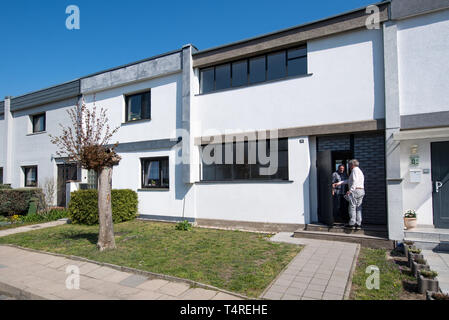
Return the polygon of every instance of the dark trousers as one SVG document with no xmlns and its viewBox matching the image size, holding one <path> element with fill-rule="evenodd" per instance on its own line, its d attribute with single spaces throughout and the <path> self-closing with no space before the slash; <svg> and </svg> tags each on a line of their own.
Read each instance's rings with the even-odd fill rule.
<svg viewBox="0 0 449 320">
<path fill-rule="evenodd" d="M 343 194 L 335 194 L 333 197 L 333 208 L 334 218 L 336 222 L 341 222 L 348 223 L 349 219 L 348 208 L 348 203 L 345 198 Z"/>
</svg>

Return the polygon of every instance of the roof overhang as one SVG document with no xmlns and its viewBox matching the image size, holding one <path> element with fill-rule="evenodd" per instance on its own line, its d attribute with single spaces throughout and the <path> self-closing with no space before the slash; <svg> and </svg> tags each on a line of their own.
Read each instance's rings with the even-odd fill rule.
<svg viewBox="0 0 449 320">
<path fill-rule="evenodd" d="M 444 128 L 421 129 L 415 130 L 407 130 L 398 132 L 393 135 L 393 140 L 398 141 L 411 140 L 426 139 L 449 138 L 449 126 Z"/>
</svg>

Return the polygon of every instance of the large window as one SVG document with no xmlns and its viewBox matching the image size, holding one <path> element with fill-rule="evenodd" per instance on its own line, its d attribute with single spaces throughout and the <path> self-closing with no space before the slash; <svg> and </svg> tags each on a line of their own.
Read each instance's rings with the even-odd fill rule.
<svg viewBox="0 0 449 320">
<path fill-rule="evenodd" d="M 147 158 L 141 159 L 142 173 L 142 188 L 158 188 L 169 189 L 169 161 L 168 157 L 163 157 L 161 158 Z"/>
<path fill-rule="evenodd" d="M 46 129 L 46 117 L 45 113 L 41 114 L 31 116 L 32 124 L 32 132 L 35 133 L 44 132 Z"/>
<path fill-rule="evenodd" d="M 229 63 L 206 68 L 200 70 L 200 93 L 202 94 L 225 89 L 232 87 L 237 87 L 290 77 L 304 75 L 308 74 L 307 61 L 307 47 L 306 45 L 290 49 L 271 53 Z"/>
<path fill-rule="evenodd" d="M 38 170 L 37 166 L 31 166 L 27 167 L 23 167 L 24 177 L 25 177 L 24 186 L 27 187 L 37 187 L 38 183 Z"/>
<path fill-rule="evenodd" d="M 221 157 L 220 163 L 215 162 L 211 164 L 203 158 L 202 171 L 202 181 L 227 181 L 250 180 L 289 180 L 288 167 L 288 139 L 279 139 L 276 144 L 271 141 L 247 142 L 241 142 L 217 145 L 214 149 L 205 150 L 206 146 L 203 146 L 203 155 L 211 150 L 211 157 L 216 159 L 215 152 L 220 153 Z M 275 169 L 271 175 L 260 169 L 268 170 L 270 166 Z M 258 153 L 265 154 L 262 162 Z M 267 162 L 267 158 L 275 162 Z"/>
<path fill-rule="evenodd" d="M 126 121 L 128 122 L 142 120 L 151 118 L 151 94 L 149 91 L 143 93 L 135 94 L 126 96 Z"/>
</svg>

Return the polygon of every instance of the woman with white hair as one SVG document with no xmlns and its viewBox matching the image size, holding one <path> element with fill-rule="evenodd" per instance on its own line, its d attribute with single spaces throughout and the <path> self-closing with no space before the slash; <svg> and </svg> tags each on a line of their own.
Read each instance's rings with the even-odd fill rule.
<svg viewBox="0 0 449 320">
<path fill-rule="evenodd" d="M 362 221 L 362 207 L 363 199 L 365 195 L 364 180 L 364 175 L 359 166 L 359 160 L 354 159 L 349 162 L 349 166 L 351 173 L 348 180 L 333 184 L 334 188 L 338 186 L 346 184 L 349 186 L 349 190 L 344 198 L 349 202 L 349 210 L 348 208 L 350 219 L 349 224 L 345 226 L 352 229 L 355 227 L 356 229 L 361 227 Z"/>
</svg>

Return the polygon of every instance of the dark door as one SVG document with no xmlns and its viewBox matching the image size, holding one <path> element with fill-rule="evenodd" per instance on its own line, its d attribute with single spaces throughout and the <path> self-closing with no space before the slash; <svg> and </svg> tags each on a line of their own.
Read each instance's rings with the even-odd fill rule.
<svg viewBox="0 0 449 320">
<path fill-rule="evenodd" d="M 333 209 L 332 186 L 332 151 L 328 150 L 328 151 L 317 152 L 317 165 L 318 187 L 318 197 L 319 201 L 318 210 L 318 216 L 319 222 L 323 223 L 330 226 L 334 224 Z"/>
<path fill-rule="evenodd" d="M 66 207 L 66 185 L 68 181 L 78 181 L 78 170 L 77 165 L 73 164 L 58 164 L 57 197 L 57 205 L 60 207 Z"/>
<path fill-rule="evenodd" d="M 431 160 L 432 172 L 433 194 L 433 206 L 434 224 L 436 228 L 449 228 L 449 152 L 449 142 L 436 142 L 431 144 Z"/>
</svg>

